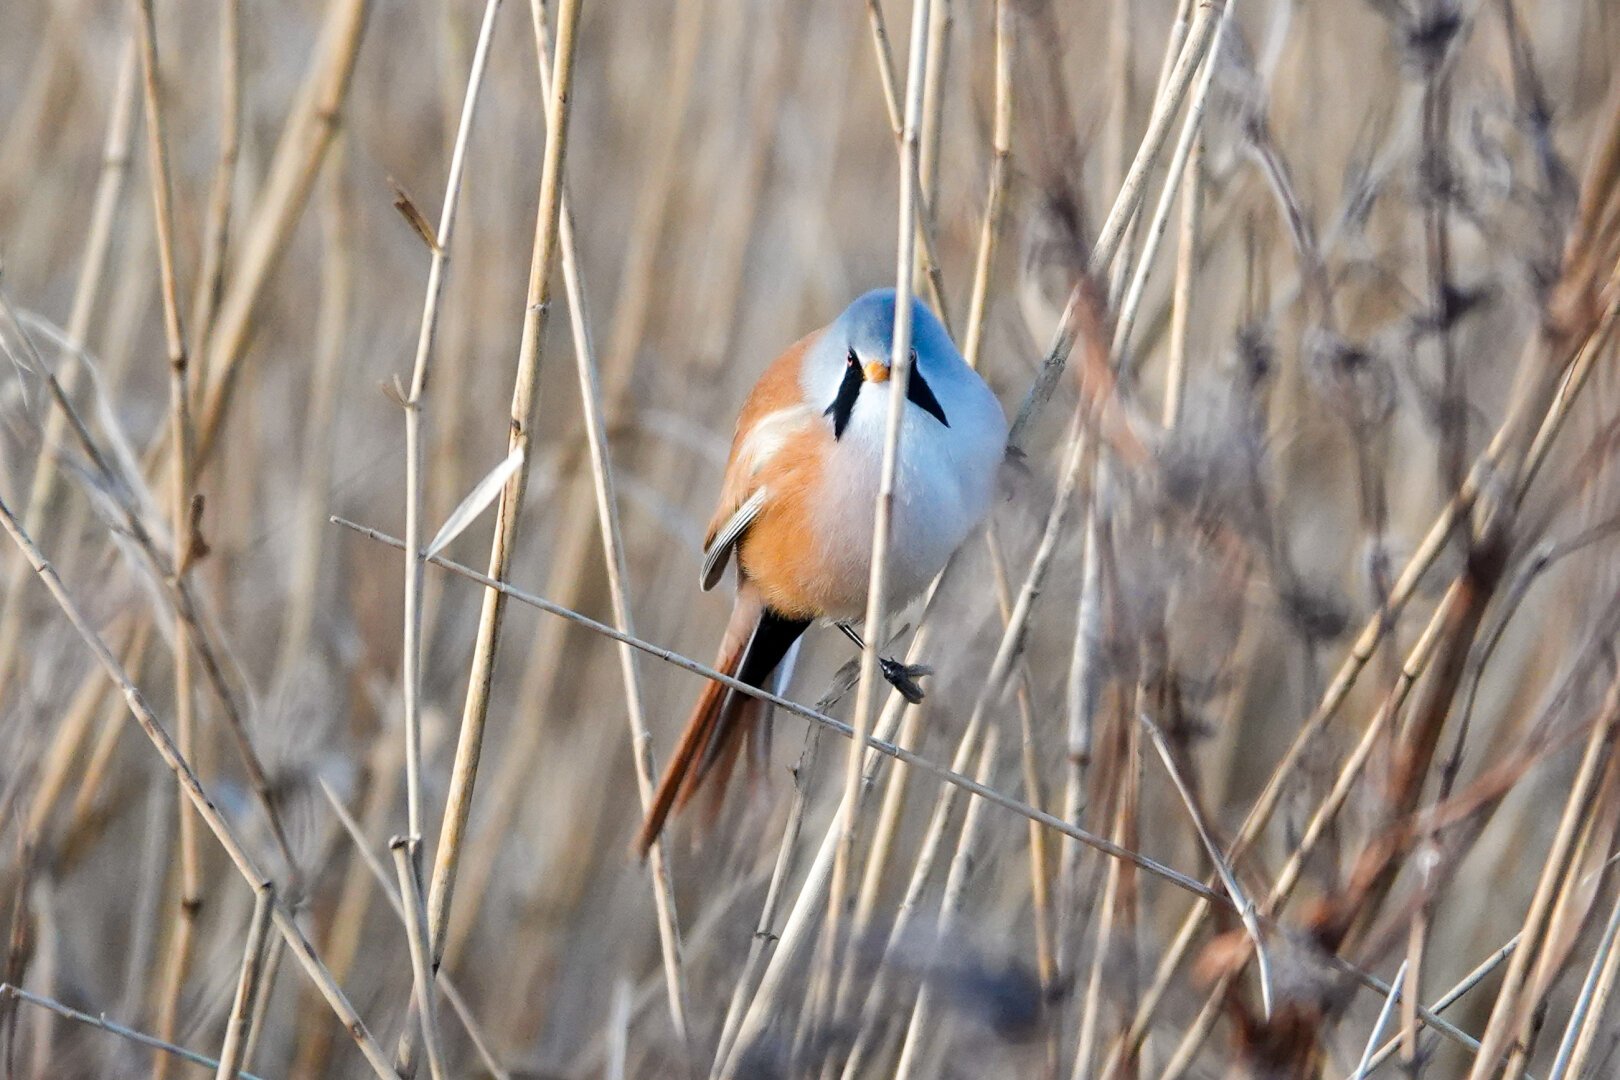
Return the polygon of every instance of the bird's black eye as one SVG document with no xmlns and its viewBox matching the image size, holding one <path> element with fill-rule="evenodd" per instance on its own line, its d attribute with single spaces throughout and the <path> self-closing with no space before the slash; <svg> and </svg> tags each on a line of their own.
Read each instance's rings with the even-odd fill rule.
<svg viewBox="0 0 1620 1080">
<path fill-rule="evenodd" d="M 847 360 L 847 366 L 850 368 L 859 369 L 860 363 L 855 350 L 852 346 L 848 351 Z"/>
</svg>

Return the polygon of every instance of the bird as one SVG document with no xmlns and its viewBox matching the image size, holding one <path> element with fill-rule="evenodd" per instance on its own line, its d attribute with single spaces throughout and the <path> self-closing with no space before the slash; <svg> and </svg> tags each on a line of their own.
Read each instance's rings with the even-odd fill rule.
<svg viewBox="0 0 1620 1080">
<path fill-rule="evenodd" d="M 896 301 L 895 289 L 876 289 L 856 298 L 835 320 L 787 348 L 759 377 L 739 415 L 715 512 L 704 545 L 699 586 L 709 592 L 735 559 L 738 590 L 714 667 L 753 688 L 785 690 L 803 633 L 818 621 L 834 625 L 859 647 L 865 648 L 856 626 L 867 610 L 875 513 L 886 438 Z M 999 400 L 957 349 L 945 327 L 921 302 L 912 297 L 912 362 L 896 470 L 886 577 L 892 611 L 919 595 L 992 508 L 1009 431 Z M 713 793 L 713 812 L 746 742 L 763 758 L 770 711 L 768 703 L 711 680 L 700 695 L 650 802 L 635 847 L 644 858 L 671 816 L 707 784 Z M 929 669 L 883 658 L 881 672 L 908 700 L 921 701 L 920 679 Z"/>
</svg>

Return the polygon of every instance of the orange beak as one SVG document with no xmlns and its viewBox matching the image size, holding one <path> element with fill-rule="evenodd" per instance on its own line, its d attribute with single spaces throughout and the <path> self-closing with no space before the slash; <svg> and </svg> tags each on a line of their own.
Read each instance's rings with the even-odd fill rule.
<svg viewBox="0 0 1620 1080">
<path fill-rule="evenodd" d="M 872 362 L 865 365 L 864 374 L 866 381 L 877 384 L 885 383 L 890 378 L 890 368 L 886 365 L 876 362 Z"/>
</svg>

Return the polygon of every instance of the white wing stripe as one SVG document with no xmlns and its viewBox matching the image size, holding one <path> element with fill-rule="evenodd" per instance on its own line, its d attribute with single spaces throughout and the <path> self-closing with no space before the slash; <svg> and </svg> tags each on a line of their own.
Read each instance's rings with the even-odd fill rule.
<svg viewBox="0 0 1620 1080">
<path fill-rule="evenodd" d="M 813 410 L 802 404 L 775 410 L 760 418 L 744 439 L 738 457 L 738 463 L 745 475 L 752 476 L 765 466 L 786 443 L 806 423 L 816 418 Z"/>
</svg>

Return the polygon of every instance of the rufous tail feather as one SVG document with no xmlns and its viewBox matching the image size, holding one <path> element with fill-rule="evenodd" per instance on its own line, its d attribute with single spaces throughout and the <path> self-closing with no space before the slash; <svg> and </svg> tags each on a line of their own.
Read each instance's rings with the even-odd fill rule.
<svg viewBox="0 0 1620 1080">
<path fill-rule="evenodd" d="M 685 807 L 701 788 L 712 783 L 714 796 L 707 816 L 711 821 L 718 812 L 724 789 L 749 734 L 768 719 L 768 704 L 711 679 L 704 687 L 662 776 L 635 842 L 636 851 L 644 858 L 672 813 Z M 751 686 L 763 688 L 792 645 L 809 625 L 809 620 L 786 619 L 769 610 L 746 589 L 739 597 L 716 663 L 716 669 Z"/>
</svg>

